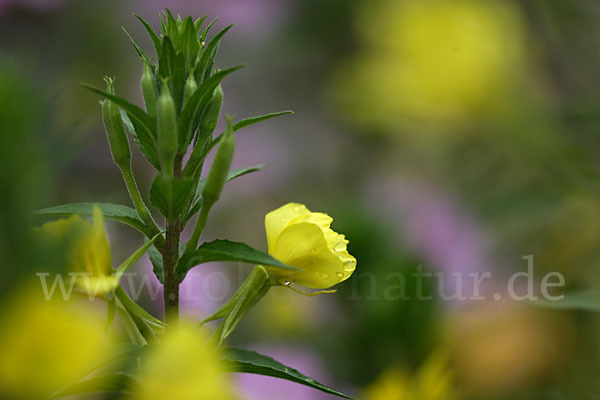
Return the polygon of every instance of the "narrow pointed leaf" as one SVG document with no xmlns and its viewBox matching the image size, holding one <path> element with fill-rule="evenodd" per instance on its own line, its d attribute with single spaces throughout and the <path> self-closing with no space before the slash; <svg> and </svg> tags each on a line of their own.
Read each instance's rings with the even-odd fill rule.
<svg viewBox="0 0 600 400">
<path fill-rule="evenodd" d="M 203 52 L 199 62 L 196 68 L 195 77 L 198 83 L 205 79 L 207 79 L 210 74 L 216 53 L 221 40 L 226 33 L 230 30 L 233 25 L 229 25 L 212 38 L 210 42 L 206 46 Z"/>
<path fill-rule="evenodd" d="M 267 254 L 244 243 L 221 239 L 209 242 L 205 242 L 196 250 L 184 254 L 179 261 L 176 268 L 176 273 L 182 280 L 189 270 L 198 265 L 209 262 L 218 261 L 233 261 L 270 266 L 291 270 L 298 269 L 287 265 Z"/>
<path fill-rule="evenodd" d="M 281 363 L 268 356 L 252 351 L 242 349 L 226 348 L 225 364 L 231 372 L 236 372 L 256 374 L 266 376 L 287 380 L 319 390 L 323 392 L 347 399 L 353 398 L 306 376 L 297 370 Z"/>
<path fill-rule="evenodd" d="M 202 193 L 204 186 L 206 182 L 206 179 L 201 179 L 198 183 L 196 191 L 192 205 L 188 214 L 187 219 L 191 218 L 196 212 L 198 212 L 202 204 Z M 229 171 L 226 181 L 227 182 L 250 173 L 255 172 L 261 170 L 266 167 L 266 164 L 262 164 L 254 166 L 238 169 L 233 169 Z"/>
<path fill-rule="evenodd" d="M 198 125 L 200 116 L 202 111 L 212 97 L 215 89 L 225 76 L 244 66 L 240 65 L 221 71 L 220 71 L 204 82 L 202 82 L 192 97 L 187 102 L 180 114 L 178 122 L 178 127 L 181 143 L 189 143 L 192 138 L 192 135 Z"/>
<path fill-rule="evenodd" d="M 150 135 L 154 137 L 157 136 L 152 132 L 156 132 L 156 123 L 152 119 L 144 110 L 123 98 L 108 93 L 94 86 L 83 84 L 82 86 L 104 98 L 111 100 L 127 112 L 132 119 L 139 123 L 141 128 L 147 130 Z"/>
<path fill-rule="evenodd" d="M 155 169 L 160 170 L 160 163 L 156 146 L 156 142 L 155 138 L 149 135 L 147 131 L 139 127 L 137 123 L 132 121 L 126 112 L 122 111 L 122 115 L 124 123 L 127 129 L 132 136 L 141 153 Z"/>
<path fill-rule="evenodd" d="M 47 208 L 35 211 L 35 215 L 46 216 L 67 216 L 75 214 L 86 216 L 92 216 L 94 205 L 98 206 L 106 218 L 126 224 L 149 236 L 148 230 L 144 223 L 138 215 L 135 209 L 126 206 L 107 203 L 90 203 L 76 203 Z"/>
<path fill-rule="evenodd" d="M 117 269 L 115 274 L 118 280 L 120 280 L 124 273 L 137 261 L 144 255 L 150 246 L 154 243 L 156 239 L 162 235 L 162 233 L 159 233 L 152 238 L 152 239 L 148 241 L 123 262 Z"/>
<path fill-rule="evenodd" d="M 146 57 L 147 58 L 144 52 L 141 48 L 135 41 L 133 38 L 123 26 L 122 29 L 126 35 L 128 39 L 134 48 L 138 55 L 142 58 Z"/>
<path fill-rule="evenodd" d="M 160 39 L 151 26 L 140 16 L 136 14 L 135 13 L 135 17 L 142 23 L 153 43 L 158 60 L 160 58 L 161 50 L 161 41 Z"/>
<path fill-rule="evenodd" d="M 235 131 L 239 130 L 243 128 L 263 121 L 283 115 L 290 114 L 294 114 L 294 112 L 290 110 L 286 110 L 284 111 L 267 114 L 261 116 L 253 117 L 246 118 L 235 123 L 233 127 Z"/>
</svg>

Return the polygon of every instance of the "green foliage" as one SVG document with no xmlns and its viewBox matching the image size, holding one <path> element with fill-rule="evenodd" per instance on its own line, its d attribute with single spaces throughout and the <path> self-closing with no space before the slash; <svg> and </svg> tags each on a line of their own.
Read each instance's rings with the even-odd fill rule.
<svg viewBox="0 0 600 400">
<path fill-rule="evenodd" d="M 78 203 L 43 209 L 36 213 L 41 216 L 92 215 L 94 205 L 98 206 L 106 218 L 127 224 L 144 234 L 146 242 L 113 272 L 120 278 L 144 253 L 148 252 L 156 276 L 164 286 L 165 324 L 134 302 L 119 285 L 110 301 L 107 325 L 111 323 L 117 313 L 126 315 L 125 322 L 133 331 L 132 342 L 144 345 L 158 343 L 160 336 L 178 310 L 177 296 L 179 285 L 194 266 L 213 261 L 230 261 L 257 264 L 248 278 L 234 296 L 206 320 L 222 319 L 210 342 L 218 347 L 232 333 L 246 314 L 268 291 L 273 284 L 265 267 L 296 270 L 266 253 L 243 243 L 222 239 L 203 243 L 199 240 L 213 204 L 219 200 L 224 185 L 233 179 L 263 169 L 265 165 L 229 170 L 235 147 L 234 132 L 250 125 L 293 112 L 285 111 L 243 119 L 235 123 L 227 117 L 227 129 L 217 137 L 212 137 L 220 119 L 223 96 L 221 83 L 226 76 L 239 69 L 242 65 L 220 70 L 214 67 L 217 52 L 222 39 L 231 27 L 227 27 L 208 40 L 209 32 L 215 21 L 201 29 L 206 17 L 194 21 L 191 17 L 175 18 L 169 10 L 161 14 L 161 35 L 157 34 L 144 19 L 138 16 L 153 44 L 156 64 L 124 29 L 126 35 L 143 65 L 140 83 L 145 109 L 114 93 L 113 79 L 107 79 L 108 91 L 87 85 L 83 86 L 103 98 L 105 126 L 115 161 L 120 168 L 135 208 L 107 203 Z M 303 375 L 295 370 L 257 353 L 231 349 L 226 362 L 232 371 L 247 372 L 282 378 L 342 397 L 348 397 Z M 149 199 L 167 221 L 164 227 L 156 223 L 137 187 L 131 166 L 126 127 L 141 153 L 157 171 L 149 192 Z M 125 372 L 118 370 L 89 377 L 65 389 L 60 395 L 115 392 L 126 393 L 129 386 L 136 382 Z M 191 239 L 185 244 L 179 237 L 187 223 L 195 214 L 199 213 Z M 207 156 L 214 147 L 218 147 L 207 177 L 201 178 L 202 167 Z M 190 157 L 186 163 L 183 156 L 189 153 Z"/>
<path fill-rule="evenodd" d="M 279 362 L 268 356 L 252 351 L 241 349 L 231 348 L 227 348 L 226 362 L 231 371 L 256 374 L 274 377 L 291 381 L 319 390 L 326 393 L 348 399 L 353 399 L 351 397 L 320 383 L 315 380 L 304 375 L 298 371 Z"/>
<path fill-rule="evenodd" d="M 291 270 L 296 269 L 281 262 L 267 254 L 259 250 L 255 249 L 244 243 L 220 239 L 213 241 L 203 243 L 197 250 L 185 253 L 180 259 L 176 269 L 178 276 L 182 279 L 190 269 L 197 265 L 209 262 L 218 261 L 233 261 L 270 266 Z"/>
<path fill-rule="evenodd" d="M 191 195 L 193 187 L 193 182 L 191 178 L 183 177 L 181 178 L 161 173 L 156 176 L 150 190 L 150 202 L 170 221 L 176 219 L 183 211 Z"/>
<path fill-rule="evenodd" d="M 92 216 L 94 205 L 98 206 L 106 218 L 126 224 L 147 235 L 147 229 L 143 222 L 134 209 L 126 206 L 107 203 L 94 203 L 88 202 L 86 203 L 78 203 L 70 204 L 47 208 L 35 211 L 35 214 L 42 216 L 67 216 L 75 214 L 83 216 Z"/>
</svg>

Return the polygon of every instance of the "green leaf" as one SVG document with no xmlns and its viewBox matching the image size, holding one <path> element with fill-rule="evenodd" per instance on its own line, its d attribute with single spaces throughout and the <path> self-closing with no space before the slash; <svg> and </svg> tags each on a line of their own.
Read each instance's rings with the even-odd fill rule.
<svg viewBox="0 0 600 400">
<path fill-rule="evenodd" d="M 351 397 L 320 383 L 315 380 L 304 375 L 298 371 L 279 362 L 268 356 L 252 351 L 242 349 L 228 348 L 224 359 L 226 367 L 232 372 L 250 373 L 284 379 L 316 389 L 326 393 L 349 399 L 353 399 Z"/>
<path fill-rule="evenodd" d="M 71 385 L 50 397 L 51 398 L 55 398 L 78 395 L 86 395 L 104 393 L 127 393 L 129 398 L 135 399 L 139 397 L 129 392 L 129 388 L 131 388 L 138 384 L 137 380 L 130 375 L 114 373 L 92 377 L 78 382 Z"/>
<path fill-rule="evenodd" d="M 175 220 L 183 211 L 191 195 L 193 188 L 193 180 L 188 177 L 174 177 L 163 173 L 156 175 L 150 190 L 150 200 L 152 204 L 158 208 L 165 217 L 170 221 Z"/>
<path fill-rule="evenodd" d="M 144 223 L 138 215 L 135 209 L 126 206 L 107 203 L 76 203 L 47 208 L 35 211 L 35 215 L 48 216 L 67 216 L 75 214 L 86 216 L 92 216 L 93 212 L 93 208 L 95 205 L 99 207 L 105 217 L 109 219 L 124 223 L 136 229 L 146 235 L 151 237 Z"/>
<path fill-rule="evenodd" d="M 162 234 L 162 232 L 155 235 L 152 239 L 148 241 L 123 262 L 116 270 L 115 275 L 119 281 L 124 273 L 140 258 L 145 254 L 148 249 Z"/>
<path fill-rule="evenodd" d="M 161 55 L 159 59 L 159 76 L 163 78 L 168 78 L 171 91 L 177 110 L 181 109 L 183 98 L 183 90 L 186 78 L 183 63 L 176 52 L 172 41 L 170 37 L 166 36 L 163 39 L 163 47 Z"/>
<path fill-rule="evenodd" d="M 201 179 L 198 183 L 192 205 L 186 219 L 187 220 L 193 216 L 200 208 L 202 204 L 202 193 L 204 186 L 206 182 L 206 179 Z M 266 164 L 262 164 L 254 166 L 238 169 L 233 169 L 229 171 L 226 181 L 227 182 L 247 174 L 261 170 L 266 167 Z"/>
<path fill-rule="evenodd" d="M 243 128 L 263 121 L 283 115 L 290 114 L 294 114 L 294 112 L 290 110 L 286 110 L 284 111 L 267 114 L 260 116 L 246 118 L 235 123 L 233 127 L 235 131 L 239 130 Z"/>
<path fill-rule="evenodd" d="M 274 258 L 268 254 L 251 247 L 244 243 L 231 241 L 223 239 L 218 239 L 211 242 L 205 242 L 196 250 L 184 254 L 179 261 L 176 267 L 176 272 L 180 279 L 183 279 L 189 270 L 200 264 L 216 261 L 233 261 L 270 266 L 291 270 L 296 270 L 298 269 L 287 265 Z"/>
<path fill-rule="evenodd" d="M 195 61 L 200 49 L 200 45 L 198 40 L 197 33 L 193 20 L 191 16 L 187 16 L 184 21 L 183 26 L 181 44 L 181 50 L 185 57 L 185 70 L 190 70 L 192 66 Z"/>
<path fill-rule="evenodd" d="M 135 41 L 132 37 L 124 27 L 122 27 L 122 29 L 126 35 L 128 39 L 132 45 L 139 56 L 143 59 L 143 58 L 147 58 L 144 52 L 141 48 Z"/>
<path fill-rule="evenodd" d="M 160 38 L 158 36 L 149 24 L 140 16 L 136 14 L 134 14 L 137 19 L 142 23 L 153 43 L 157 57 L 158 60 L 160 57 L 162 47 Z"/>
<path fill-rule="evenodd" d="M 233 25 L 229 25 L 218 33 L 219 34 L 215 35 L 205 48 L 199 61 L 196 67 L 195 76 L 197 82 L 202 82 L 210 76 L 211 71 L 219 44 L 222 38 Z"/>
<path fill-rule="evenodd" d="M 215 89 L 224 78 L 229 74 L 244 66 L 240 65 L 219 72 L 200 84 L 193 96 L 187 102 L 180 114 L 178 124 L 179 137 L 182 143 L 188 144 L 193 137 L 193 133 L 198 125 L 201 113 L 212 97 Z"/>
<path fill-rule="evenodd" d="M 547 308 L 566 310 L 578 310 L 596 312 L 600 312 L 600 290 L 589 290 L 585 291 L 575 292 L 565 294 L 563 298 L 559 300 L 545 300 L 545 299 L 533 301 L 533 304 L 539 306 Z"/>
<path fill-rule="evenodd" d="M 136 123 L 132 122 L 127 113 L 121 110 L 121 112 L 125 126 L 133 138 L 143 156 L 147 159 L 154 168 L 160 171 L 160 165 L 156 143 L 154 137 L 149 136 L 145 130 L 136 128 Z"/>
<path fill-rule="evenodd" d="M 104 98 L 111 100 L 127 112 L 131 119 L 139 124 L 140 128 L 146 131 L 146 133 L 153 137 L 156 137 L 155 133 L 156 131 L 156 123 L 144 110 L 123 98 L 115 95 L 110 94 L 96 87 L 86 84 L 82 84 L 83 87 L 95 93 Z"/>
</svg>

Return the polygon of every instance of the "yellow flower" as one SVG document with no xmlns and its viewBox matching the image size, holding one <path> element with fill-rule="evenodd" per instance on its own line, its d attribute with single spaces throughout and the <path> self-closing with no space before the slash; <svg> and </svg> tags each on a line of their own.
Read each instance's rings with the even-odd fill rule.
<svg viewBox="0 0 600 400">
<path fill-rule="evenodd" d="M 365 10 L 359 14 L 361 33 L 367 48 L 341 75 L 337 95 L 349 118 L 370 127 L 396 128 L 400 118 L 406 123 L 421 121 L 443 123 L 459 121 L 496 109 L 499 105 L 509 103 L 511 90 L 519 84 L 526 69 L 523 24 L 515 8 L 506 2 L 490 2 L 475 0 L 388 0 L 365 5 Z"/>
<path fill-rule="evenodd" d="M 34 399 L 43 398 L 67 385 L 72 384 L 106 360 L 115 350 L 114 345 L 104 331 L 105 313 L 87 302 L 81 304 L 56 300 L 47 301 L 40 296 L 39 288 L 24 291 L 19 297 L 13 298 L 5 305 L 1 316 L 3 323 L 0 332 L 0 398 L 19 399 Z"/>
<path fill-rule="evenodd" d="M 436 353 L 427 360 L 415 374 L 411 374 L 400 368 L 396 367 L 392 367 L 386 370 L 366 391 L 365 396 L 366 400 L 456 400 L 460 398 L 454 386 L 454 374 L 447 367 L 447 357 L 441 353 Z"/>
<path fill-rule="evenodd" d="M 112 275 L 113 270 L 111 258 L 111 252 L 105 228 L 103 215 L 96 205 L 93 210 L 92 224 L 76 215 L 47 223 L 37 229 L 37 233 L 43 238 L 53 240 L 59 243 L 66 243 L 70 245 L 68 263 L 69 271 L 80 274 L 75 282 L 89 293 L 95 294 L 108 292 L 114 289 L 118 284 L 117 278 Z"/>
<path fill-rule="evenodd" d="M 349 278 L 356 268 L 356 259 L 348 253 L 347 248 L 348 241 L 344 236 L 333 231 L 330 226 L 333 221 L 331 217 L 323 213 L 311 212 L 303 204 L 289 203 L 267 214 L 265 220 L 265 225 L 268 244 L 269 254 L 286 264 L 298 268 L 297 272 L 278 268 L 266 267 L 271 279 L 278 283 L 293 282 L 310 288 L 319 289 L 329 288 Z"/>
<path fill-rule="evenodd" d="M 207 339 L 194 324 L 185 322 L 167 331 L 167 335 L 161 340 L 161 344 L 150 350 L 147 360 L 145 357 L 138 379 L 140 384 L 133 390 L 140 400 L 161 400 L 166 399 L 189 400 L 210 400 L 214 399 L 227 400 L 234 399 L 228 380 L 215 349 L 207 346 Z"/>
</svg>

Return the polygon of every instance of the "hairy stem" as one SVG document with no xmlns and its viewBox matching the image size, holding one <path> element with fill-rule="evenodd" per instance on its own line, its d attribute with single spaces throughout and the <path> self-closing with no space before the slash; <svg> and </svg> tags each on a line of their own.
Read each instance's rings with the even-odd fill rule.
<svg viewBox="0 0 600 400">
<path fill-rule="evenodd" d="M 179 246 L 181 230 L 182 230 L 180 218 L 177 218 L 176 220 L 167 224 L 165 244 L 162 249 L 163 263 L 164 287 L 164 292 L 163 296 L 165 320 L 170 326 L 177 325 L 179 319 L 179 281 L 175 272 L 175 268 L 179 259 Z M 175 158 L 174 172 L 175 176 L 180 176 L 181 172 L 182 156 L 178 154 Z"/>
</svg>

